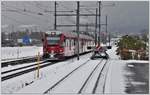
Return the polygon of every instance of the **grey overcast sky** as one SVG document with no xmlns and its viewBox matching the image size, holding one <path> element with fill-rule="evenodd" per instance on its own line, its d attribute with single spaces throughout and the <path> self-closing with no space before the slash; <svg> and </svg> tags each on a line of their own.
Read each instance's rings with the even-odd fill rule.
<svg viewBox="0 0 150 95">
<path fill-rule="evenodd" d="M 4 1 L 0 4 L 2 4 L 1 10 L 2 10 L 1 14 L 2 26 L 2 32 L 3 30 L 7 31 L 11 31 L 12 30 L 12 26 L 14 26 L 14 30 L 17 30 L 21 28 L 26 26 L 32 28 L 33 29 L 37 28 L 39 30 L 46 31 L 49 29 L 53 29 L 54 19 L 54 12 L 44 12 L 47 11 L 53 11 L 54 9 L 54 2 L 52 1 L 25 1 L 27 2 L 19 1 Z M 148 30 L 149 26 L 149 2 L 147 1 L 102 1 L 102 12 L 101 23 L 105 23 L 105 15 L 108 15 L 108 30 L 109 32 L 130 33 L 136 33 L 144 29 Z M 81 8 L 81 12 L 79 13 L 89 13 L 94 14 L 96 10 L 89 8 L 92 7 L 98 7 L 98 5 L 97 1 L 83 1 L 79 4 L 82 6 L 87 6 L 87 8 Z M 76 2 L 74 1 L 59 1 L 57 7 L 58 10 L 73 10 L 75 14 L 76 6 Z M 59 25 L 60 24 L 75 24 L 75 17 L 58 17 L 57 21 Z M 95 23 L 95 17 L 81 17 L 80 19 L 80 23 Z M 61 30 L 73 30 L 76 28 L 58 28 Z M 102 27 L 102 31 L 105 31 L 105 27 Z M 85 30 L 85 27 L 82 27 L 81 30 Z M 41 13 L 44 15 L 39 15 L 39 13 Z M 90 28 L 93 29 L 95 28 Z"/>
</svg>

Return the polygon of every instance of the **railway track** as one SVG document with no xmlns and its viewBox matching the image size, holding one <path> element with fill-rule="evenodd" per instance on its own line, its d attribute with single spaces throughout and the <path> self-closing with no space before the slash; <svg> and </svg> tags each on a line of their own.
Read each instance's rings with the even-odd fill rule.
<svg viewBox="0 0 150 95">
<path fill-rule="evenodd" d="M 94 66 L 94 70 L 93 68 L 91 72 L 89 75 L 86 79 L 85 81 L 81 87 L 81 89 L 80 87 L 77 93 L 79 94 L 83 93 L 81 94 L 86 94 L 84 92 L 86 88 L 88 86 L 88 82 L 89 83 L 93 80 L 91 79 L 92 77 L 97 72 L 95 71 L 99 71 L 97 78 L 97 80 L 96 80 L 92 90 L 90 94 L 93 93 L 91 94 L 95 94 L 97 89 L 98 85 L 97 85 L 104 69 L 106 65 L 108 60 L 104 60 L 102 59 L 99 63 Z M 89 63 L 90 60 L 87 61 L 78 67 L 73 70 L 68 74 L 61 79 L 56 83 L 44 92 L 44 94 L 50 93 L 52 94 L 54 93 L 51 93 L 51 91 L 56 88 L 57 90 L 57 86 L 64 82 L 64 80 L 67 80 L 67 78 L 72 76 L 73 73 L 77 73 L 75 72 L 77 71 L 81 68 L 83 67 L 84 69 L 84 66 L 88 63 Z M 100 72 L 99 70 L 100 68 Z M 66 93 L 68 93 L 67 91 Z M 104 89 L 104 86 L 103 87 Z"/>
<path fill-rule="evenodd" d="M 99 83 L 101 80 L 100 79 L 102 76 L 104 70 L 107 64 L 106 64 L 108 60 L 107 60 L 100 71 L 100 72 L 97 79 L 95 83 L 95 85 L 92 91 L 92 94 L 96 94 L 98 89 Z M 102 91 L 101 94 L 104 94 L 105 89 L 105 85 L 106 79 L 107 73 L 104 78 L 103 84 L 104 83 L 102 87 Z"/>
<path fill-rule="evenodd" d="M 1 74 L 4 74 L 15 71 L 27 68 L 34 66 L 38 65 L 37 64 L 36 62 L 35 64 L 31 64 L 30 66 L 30 64 L 26 66 L 24 66 L 17 68 L 5 71 L 1 72 Z M 45 63 L 47 60 L 40 62 L 40 64 Z"/>
<path fill-rule="evenodd" d="M 99 70 L 97 69 L 101 69 L 100 72 L 101 74 L 102 70 L 100 67 L 101 65 L 104 65 L 101 67 L 104 68 L 107 62 L 107 61 L 103 64 L 102 63 L 102 61 L 105 61 L 103 60 L 101 60 L 93 70 L 88 77 L 80 89 L 78 93 L 78 94 L 85 93 L 85 91 L 88 85 L 88 83 L 90 83 L 92 79 L 92 75 L 93 77 L 96 72 L 97 71 Z M 99 73 L 99 75 L 100 75 L 100 74 Z"/>
<path fill-rule="evenodd" d="M 21 70 L 23 71 L 19 71 L 5 76 L 4 77 L 2 73 L 1 81 L 4 81 L 18 76 L 28 73 L 37 69 L 37 65 L 36 67 L 37 64 L 32 64 L 34 65 L 31 65 L 19 68 L 7 71 L 5 71 L 5 73 L 8 72 L 6 73 L 18 70 Z M 41 68 L 51 65 L 57 63 L 55 62 L 44 62 L 46 61 L 39 63 L 41 64 L 40 67 Z M 26 69 L 24 70 L 23 70 L 21 69 Z M 27 69 L 24 68 L 29 68 Z M 3 71 L 3 73 L 4 73 L 4 72 Z"/>
<path fill-rule="evenodd" d="M 50 90 L 52 90 L 54 88 L 64 80 L 68 78 L 66 77 L 68 77 L 80 68 L 89 62 L 91 60 L 88 60 L 73 70 L 68 74 L 62 78 L 52 86 L 45 91 L 44 94 L 46 94 L 50 92 Z"/>
<path fill-rule="evenodd" d="M 33 64 L 21 67 L 14 69 L 13 69 L 6 71 L 1 72 L 2 78 L 1 76 L 1 81 L 4 81 L 18 76 L 31 72 L 37 69 L 37 65 L 36 67 L 37 63 L 36 63 L 34 64 Z M 48 62 L 48 59 L 47 59 L 42 61 L 38 64 L 40 64 L 40 68 L 46 67 L 54 64 L 60 61 L 50 62 Z M 69 60 L 74 57 L 76 56 L 72 56 L 72 57 L 67 58 L 65 61 Z M 79 55 L 82 55 L 87 54 L 85 53 L 81 54 Z M 11 72 L 15 72 L 16 73 L 11 73 Z M 89 53 L 88 51 L 87 53 Z M 11 64 L 13 64 L 12 62 Z M 27 62 L 26 64 L 28 64 Z M 10 73 L 12 74 L 9 74 Z"/>
<path fill-rule="evenodd" d="M 5 61 L 1 63 L 1 67 L 4 68 L 2 67 L 7 67 L 9 65 L 13 65 L 11 66 L 15 65 L 24 64 L 32 62 L 35 62 L 37 59 L 37 57 L 33 57 L 27 58 L 29 57 L 23 57 L 25 58 L 13 60 L 9 61 Z"/>
<path fill-rule="evenodd" d="M 17 59 L 9 61 L 2 61 L 1 65 L 2 69 L 3 67 L 7 67 L 9 65 L 13 65 L 11 66 L 22 64 L 27 64 L 32 62 L 36 62 L 37 61 L 37 57 L 24 57 L 20 59 Z M 88 52 L 81 53 L 80 55 L 82 55 L 90 53 L 92 51 L 88 51 Z M 75 57 L 77 55 L 74 55 L 67 58 L 68 59 Z M 40 56 L 41 61 L 44 61 L 46 59 L 42 59 L 42 56 Z"/>
</svg>

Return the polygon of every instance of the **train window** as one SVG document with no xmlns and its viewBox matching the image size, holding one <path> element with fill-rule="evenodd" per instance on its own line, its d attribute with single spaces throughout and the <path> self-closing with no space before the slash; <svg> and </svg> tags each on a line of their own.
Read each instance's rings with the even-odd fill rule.
<svg viewBox="0 0 150 95">
<path fill-rule="evenodd" d="M 64 39 L 64 43 L 63 41 L 64 46 L 66 46 L 66 39 Z"/>
<path fill-rule="evenodd" d="M 70 47 L 70 39 L 68 39 L 68 47 Z"/>
<path fill-rule="evenodd" d="M 74 45 L 75 47 L 76 40 L 74 38 Z"/>
<path fill-rule="evenodd" d="M 66 39 L 66 47 L 68 47 L 68 39 Z"/>
<path fill-rule="evenodd" d="M 66 39 L 66 46 L 69 47 L 69 39 Z"/>
<path fill-rule="evenodd" d="M 65 42 L 62 42 L 61 45 L 61 47 L 65 47 Z"/>
<path fill-rule="evenodd" d="M 71 51 L 71 38 L 69 41 L 69 48 Z"/>
<path fill-rule="evenodd" d="M 67 40 L 65 40 L 65 46 L 67 46 Z"/>
<path fill-rule="evenodd" d="M 70 39 L 70 46 L 72 46 L 72 39 Z"/>
<path fill-rule="evenodd" d="M 71 38 L 70 45 L 72 48 L 72 40 Z"/>
<path fill-rule="evenodd" d="M 72 46 L 74 46 L 74 39 L 72 39 Z"/>
</svg>

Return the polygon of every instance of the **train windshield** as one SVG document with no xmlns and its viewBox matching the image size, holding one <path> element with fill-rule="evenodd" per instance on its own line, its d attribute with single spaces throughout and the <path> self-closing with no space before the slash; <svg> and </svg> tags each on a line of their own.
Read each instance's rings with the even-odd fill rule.
<svg viewBox="0 0 150 95">
<path fill-rule="evenodd" d="M 58 37 L 54 36 L 50 36 L 52 37 L 47 37 L 47 41 L 48 45 L 55 45 L 59 43 L 60 39 L 60 37 L 56 36 Z"/>
</svg>

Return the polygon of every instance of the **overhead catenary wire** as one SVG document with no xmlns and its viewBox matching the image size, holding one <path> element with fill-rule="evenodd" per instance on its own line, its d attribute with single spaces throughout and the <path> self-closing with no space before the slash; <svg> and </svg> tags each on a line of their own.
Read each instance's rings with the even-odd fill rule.
<svg viewBox="0 0 150 95">
<path fill-rule="evenodd" d="M 23 24 L 27 24 L 14 18 L 10 17 L 6 15 L 1 14 L 3 15 L 2 16 L 7 18 L 11 20 L 16 22 L 17 23 L 23 25 L 21 24 L 25 25 Z M 42 28 L 46 29 L 48 28 L 44 27 Z M 48 25 L 48 27 L 49 27 L 49 26 Z"/>
<path fill-rule="evenodd" d="M 47 6 L 42 5 L 42 3 L 40 3 L 37 1 L 32 1 L 34 2 L 29 2 L 29 4 L 31 4 L 37 8 L 41 10 L 43 11 L 41 12 L 45 12 L 43 14 L 45 15 L 49 12 L 55 12 L 53 11 L 49 11 L 46 9 L 51 9 Z"/>
<path fill-rule="evenodd" d="M 13 10 L 16 9 L 14 10 L 19 11 L 32 14 L 36 15 L 40 15 L 38 16 L 42 15 L 41 16 L 44 15 L 42 12 L 37 12 L 29 10 L 28 11 L 25 7 L 22 9 L 18 8 L 13 6 L 14 7 L 10 6 L 4 6 L 11 9 L 9 10 Z M 7 10 L 6 9 L 6 11 L 7 11 Z"/>
<path fill-rule="evenodd" d="M 75 19 L 75 18 L 70 17 L 68 18 L 67 16 L 67 20 L 68 20 L 74 24 L 76 24 Z M 67 7 L 62 4 L 59 3 L 59 5 L 63 7 L 64 9 L 69 10 L 71 9 Z M 76 10 L 70 10 L 74 12 Z"/>
<path fill-rule="evenodd" d="M 34 5 L 38 8 L 44 11 L 47 9 L 40 7 L 42 6 L 41 3 L 37 2 L 38 1 L 33 1 Z"/>
<path fill-rule="evenodd" d="M 12 7 L 8 6 L 10 7 L 6 6 L 4 7 L 7 7 L 8 10 L 2 10 L 4 11 L 15 12 L 19 14 L 27 16 L 31 18 L 38 19 L 39 21 L 39 19 L 43 21 L 43 19 L 39 17 L 35 16 L 32 16 L 35 15 L 40 15 L 36 13 L 38 12 L 34 12 L 26 9 L 22 9 L 12 6 L 14 7 L 10 6 Z M 50 21 L 44 20 L 45 22 L 49 22 Z M 12 10 L 12 9 L 16 9 L 17 10 Z M 4 3 L 3 5 L 5 5 Z M 32 13 L 33 15 L 31 15 Z M 42 16 L 43 16 L 43 15 L 42 14 Z M 37 20 L 36 19 L 36 21 L 37 21 Z"/>
<path fill-rule="evenodd" d="M 12 9 L 6 6 L 8 8 L 4 8 L 6 9 L 10 12 L 15 12 L 19 14 L 27 16 L 31 18 L 38 19 L 36 21 L 41 19 L 42 20 L 44 19 L 41 18 L 36 16 L 30 15 L 34 13 L 28 12 L 30 11 L 25 11 L 21 9 L 17 8 L 13 8 L 17 10 L 12 10 Z M 48 22 L 48 20 L 44 20 L 46 22 Z M 3 9 L 3 11 L 4 11 L 4 10 Z M 36 15 L 37 15 L 38 14 L 36 14 Z M 34 14 L 34 15 L 35 15 L 35 14 Z"/>
<path fill-rule="evenodd" d="M 21 15 L 27 16 L 34 19 L 34 20 L 39 21 L 39 20 L 42 20 L 43 21 L 43 19 L 39 17 L 37 17 L 30 14 L 27 14 L 26 12 L 23 12 L 18 10 L 14 10 L 12 12 L 15 12 Z M 14 21 L 20 24 L 24 24 L 25 23 L 19 20 L 17 20 L 11 17 L 9 17 L 7 16 L 8 19 L 12 20 L 12 21 Z M 9 9 L 8 6 L 4 6 L 8 8 L 4 8 L 8 10 L 12 10 L 11 8 Z M 47 30 L 49 26 L 46 27 L 43 27 L 43 29 L 46 29 Z M 45 22 L 49 22 L 47 20 L 44 20 Z M 11 11 L 10 12 L 11 12 Z M 6 16 L 5 16 L 6 17 Z"/>
</svg>

